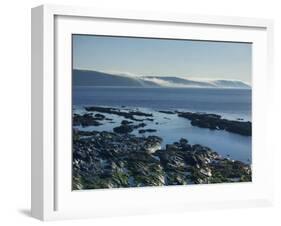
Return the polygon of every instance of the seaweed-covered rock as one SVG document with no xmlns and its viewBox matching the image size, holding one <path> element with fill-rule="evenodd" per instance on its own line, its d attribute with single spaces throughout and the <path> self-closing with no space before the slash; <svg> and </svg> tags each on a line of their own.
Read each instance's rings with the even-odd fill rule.
<svg viewBox="0 0 281 226">
<path fill-rule="evenodd" d="M 86 131 L 73 130 L 73 161 L 73 189 L 77 190 L 82 189 L 92 189 L 145 186 L 180 185 L 210 183 L 235 182 L 240 182 L 251 181 L 251 166 L 242 162 L 228 159 L 222 157 L 209 148 L 198 144 L 194 145 L 190 145 L 186 139 L 182 138 L 177 142 L 167 145 L 163 150 L 161 147 L 162 139 L 157 136 L 138 137 L 129 133 Z M 132 126 L 130 123 L 126 126 Z"/>
</svg>

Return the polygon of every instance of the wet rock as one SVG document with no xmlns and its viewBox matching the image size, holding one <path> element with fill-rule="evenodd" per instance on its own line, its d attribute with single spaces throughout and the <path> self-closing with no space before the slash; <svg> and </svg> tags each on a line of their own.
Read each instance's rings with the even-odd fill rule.
<svg viewBox="0 0 281 226">
<path fill-rule="evenodd" d="M 211 170 L 208 168 L 202 168 L 198 171 L 205 176 L 210 177 L 212 176 Z"/>
<path fill-rule="evenodd" d="M 179 142 L 180 142 L 181 145 L 186 145 L 188 142 L 188 140 L 184 138 L 181 138 Z"/>
<path fill-rule="evenodd" d="M 160 137 L 156 136 L 148 136 L 145 140 L 143 146 L 144 149 L 148 151 L 148 153 L 153 153 L 158 150 L 162 148 L 161 147 L 162 139 Z"/>
<path fill-rule="evenodd" d="M 191 121 L 191 125 L 196 126 L 202 128 L 208 128 L 212 130 L 225 130 L 229 132 L 235 133 L 246 136 L 251 136 L 252 134 L 252 126 L 251 122 L 237 121 L 232 120 L 222 119 L 220 115 L 212 114 L 197 113 L 185 112 L 178 112 L 178 116 L 181 117 L 189 119 Z"/>
<path fill-rule="evenodd" d="M 97 113 L 99 114 L 95 114 L 95 119 L 98 120 L 104 120 L 106 117 L 104 115 Z"/>
<path fill-rule="evenodd" d="M 148 132 L 148 133 L 157 132 L 157 130 L 155 129 L 142 129 L 138 131 L 141 135 L 142 134 Z"/>
<path fill-rule="evenodd" d="M 133 131 L 133 127 L 132 126 L 124 125 L 120 125 L 122 126 L 115 127 L 113 130 L 114 132 L 119 133 L 131 133 Z"/>
<path fill-rule="evenodd" d="M 166 150 L 169 151 L 174 151 L 178 150 L 178 146 L 174 144 L 167 144 L 166 146 Z"/>
<path fill-rule="evenodd" d="M 99 122 L 98 123 L 97 119 L 92 116 L 92 114 L 84 114 L 82 115 L 74 114 L 73 119 L 73 124 L 74 126 L 78 126 L 80 125 L 84 127 L 91 126 L 99 126 L 103 124 Z"/>
<path fill-rule="evenodd" d="M 123 125 L 128 125 L 134 123 L 132 121 L 122 120 L 121 123 Z"/>
<path fill-rule="evenodd" d="M 157 112 L 168 114 L 174 114 L 176 113 L 172 111 L 168 111 L 160 110 Z"/>
<path fill-rule="evenodd" d="M 133 127 L 126 125 L 120 125 L 122 126 L 118 126 L 114 128 L 113 127 L 113 131 L 117 133 L 129 133 L 133 132 L 134 128 L 133 130 Z"/>
<path fill-rule="evenodd" d="M 93 189 L 127 187 L 150 186 L 175 185 L 211 183 L 227 183 L 251 181 L 251 166 L 242 162 L 228 159 L 222 157 L 209 148 L 198 144 L 194 145 L 190 145 L 187 140 L 183 138 L 173 144 L 166 145 L 164 149 L 161 148 L 162 139 L 157 136 L 138 137 L 129 133 L 86 131 L 73 130 L 73 162 L 73 182 L 72 186 L 74 190 L 85 189 Z M 129 127 L 134 126 L 129 123 Z"/>
<path fill-rule="evenodd" d="M 139 123 L 138 125 L 134 125 L 133 128 L 135 129 L 142 128 L 148 125 L 144 123 Z"/>
<path fill-rule="evenodd" d="M 132 122 L 125 120 L 122 121 L 120 126 L 114 128 L 113 131 L 117 133 L 129 133 L 133 132 L 134 128 L 135 129 L 141 128 L 146 126 L 146 124 L 145 123 L 141 123 L 136 125 L 132 125 Z"/>
<path fill-rule="evenodd" d="M 86 107 L 84 108 L 88 111 L 92 111 L 104 113 L 112 114 L 124 117 L 124 118 L 129 119 L 135 121 L 142 121 L 145 119 L 141 119 L 135 118 L 135 116 L 146 117 L 150 117 L 154 116 L 152 114 L 139 111 L 122 111 L 119 109 L 118 108 L 106 107 L 93 106 L 91 107 Z"/>
</svg>

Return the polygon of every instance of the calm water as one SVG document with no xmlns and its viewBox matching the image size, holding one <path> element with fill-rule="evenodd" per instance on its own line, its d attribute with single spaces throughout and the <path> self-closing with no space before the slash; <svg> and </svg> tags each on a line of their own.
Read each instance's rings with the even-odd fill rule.
<svg viewBox="0 0 281 226">
<path fill-rule="evenodd" d="M 185 88 L 119 88 L 73 87 L 73 103 L 75 113 L 84 113 L 83 105 L 95 105 L 121 107 L 122 105 L 126 109 L 134 109 L 139 108 L 141 111 L 153 113 L 154 118 L 154 122 L 144 121 L 148 124 L 144 129 L 150 128 L 157 129 L 157 133 L 150 133 L 159 136 L 163 138 L 163 145 L 177 141 L 182 137 L 188 139 L 191 144 L 201 144 L 209 147 L 226 157 L 228 156 L 236 160 L 240 160 L 246 162 L 251 161 L 251 137 L 242 136 L 224 131 L 213 131 L 196 127 L 190 125 L 190 121 L 186 119 L 178 117 L 176 114 L 170 115 L 157 112 L 157 110 L 183 110 L 195 112 L 210 112 L 217 113 L 226 118 L 233 119 L 241 118 L 251 121 L 251 90 L 239 89 L 207 89 Z M 80 128 L 84 130 L 112 131 L 113 128 L 120 125 L 120 123 L 124 118 L 117 116 L 104 114 L 108 117 L 112 118 L 114 123 L 108 123 L 101 126 Z M 134 132 L 137 136 L 141 136 L 136 129 Z M 144 134 L 149 136 L 149 133 Z"/>
<path fill-rule="evenodd" d="M 237 118 L 241 117 L 246 120 L 251 120 L 251 90 L 241 89 L 211 89 L 189 88 L 112 88 L 90 87 L 73 87 L 73 105 L 92 105 L 115 106 L 119 106 L 142 107 L 154 109 L 174 109 L 178 110 L 181 109 L 193 111 L 212 112 L 218 113 L 228 118 Z"/>
</svg>

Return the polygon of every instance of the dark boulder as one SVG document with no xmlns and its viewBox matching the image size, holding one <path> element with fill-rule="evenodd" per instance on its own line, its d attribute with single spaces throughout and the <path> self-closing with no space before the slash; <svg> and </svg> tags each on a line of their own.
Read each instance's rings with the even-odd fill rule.
<svg viewBox="0 0 281 226">
<path fill-rule="evenodd" d="M 152 133 L 153 132 L 157 132 L 157 130 L 155 129 L 142 129 L 138 131 L 140 134 L 146 133 L 147 132 Z"/>
<path fill-rule="evenodd" d="M 122 133 L 120 134 L 125 133 L 131 133 L 133 130 L 134 129 L 130 126 L 126 125 L 123 125 L 116 127 L 112 130 L 117 133 Z"/>
<path fill-rule="evenodd" d="M 122 120 L 121 123 L 123 125 L 128 125 L 134 123 L 132 121 L 124 120 Z"/>
<path fill-rule="evenodd" d="M 95 118 L 98 120 L 104 120 L 106 117 L 104 115 L 97 113 L 96 115 L 95 113 Z"/>
</svg>

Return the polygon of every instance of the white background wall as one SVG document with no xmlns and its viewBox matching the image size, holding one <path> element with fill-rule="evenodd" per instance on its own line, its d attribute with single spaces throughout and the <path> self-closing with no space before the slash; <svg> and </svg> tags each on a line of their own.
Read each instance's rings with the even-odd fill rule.
<svg viewBox="0 0 281 226">
<path fill-rule="evenodd" d="M 0 225 L 37 225 L 42 223 L 29 216 L 30 200 L 30 73 L 30 8 L 43 3 L 51 3 L 51 1 L 19 0 L 2 0 L 0 11 L 1 34 L 0 39 L 0 104 L 1 108 L 0 113 L 0 184 Z M 279 65 L 281 61 L 281 15 L 278 0 L 233 0 L 229 1 L 223 0 L 199 0 L 195 1 L 183 0 L 158 1 L 154 0 L 105 0 L 101 1 L 91 0 L 82 0 L 78 1 L 72 0 L 57 0 L 53 3 L 60 4 L 82 5 L 114 8 L 119 9 L 131 9 L 189 13 L 196 14 L 225 15 L 270 18 L 275 19 L 275 87 L 274 91 L 276 104 L 270 123 L 272 148 L 275 148 L 275 167 L 274 176 L 275 180 L 276 200 L 275 206 L 270 208 L 200 211 L 175 214 L 124 217 L 104 219 L 73 221 L 52 222 L 47 224 L 56 225 L 143 225 L 148 224 L 161 225 L 186 225 L 190 224 L 197 225 L 281 225 L 281 199 L 280 195 L 281 187 L 281 173 L 280 122 L 281 113 L 280 109 L 281 89 L 280 69 Z"/>
</svg>

